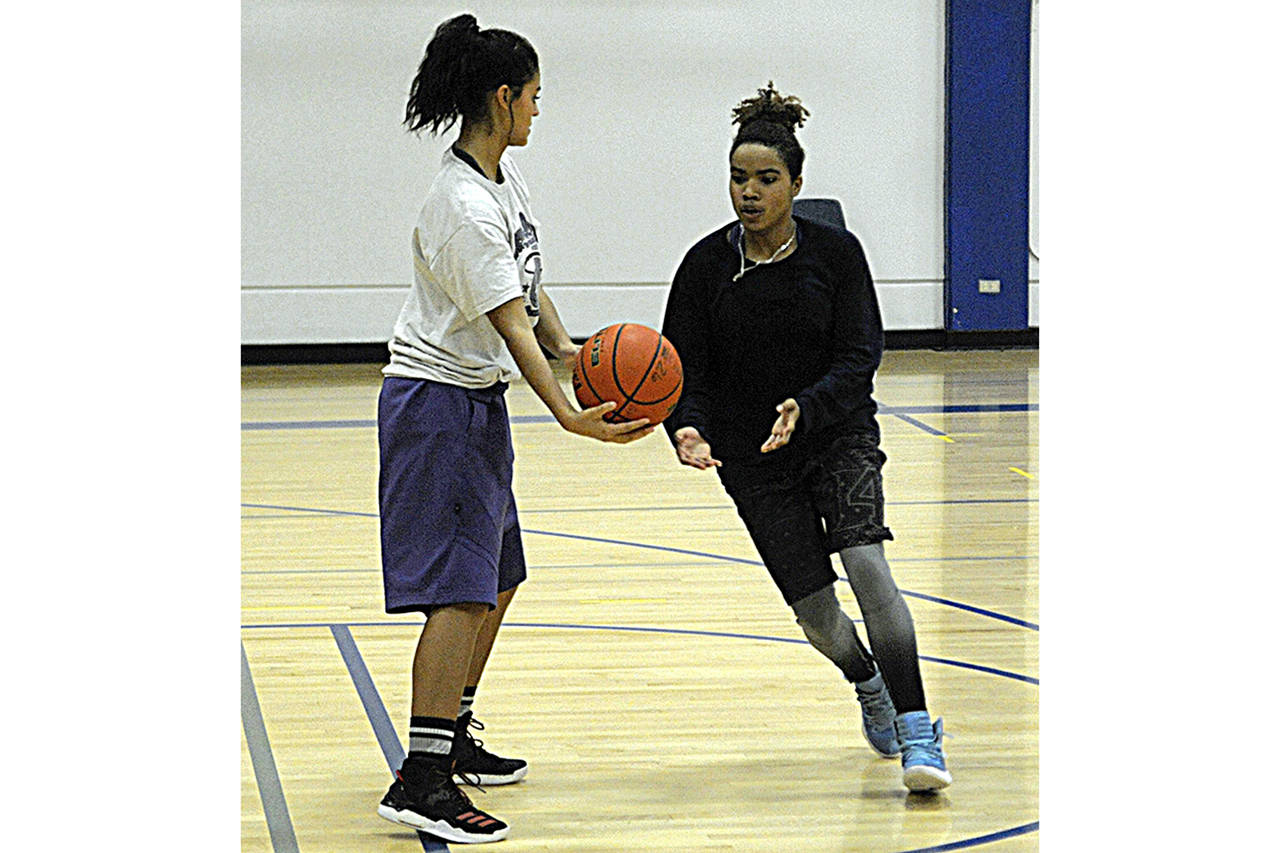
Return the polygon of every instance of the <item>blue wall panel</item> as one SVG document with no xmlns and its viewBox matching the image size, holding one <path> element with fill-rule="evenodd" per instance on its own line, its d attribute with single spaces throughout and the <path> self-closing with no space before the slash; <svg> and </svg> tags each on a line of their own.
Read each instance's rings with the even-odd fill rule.
<svg viewBox="0 0 1280 853">
<path fill-rule="evenodd" d="M 1022 330 L 1028 328 L 1028 258 L 1031 0 L 947 0 L 946 235 L 946 275 L 945 314 L 948 331 Z M 999 293 L 980 293 L 979 281 L 999 281 Z"/>
</svg>

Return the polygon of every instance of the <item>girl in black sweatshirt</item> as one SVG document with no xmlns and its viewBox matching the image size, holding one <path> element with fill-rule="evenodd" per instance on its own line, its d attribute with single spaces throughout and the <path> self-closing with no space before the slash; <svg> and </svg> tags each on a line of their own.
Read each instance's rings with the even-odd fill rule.
<svg viewBox="0 0 1280 853">
<path fill-rule="evenodd" d="M 685 386 L 679 405 L 664 423 L 681 463 L 702 470 L 715 467 L 767 568 L 811 644 L 836 664 L 856 689 L 865 739 L 882 758 L 901 756 L 904 785 L 914 791 L 937 790 L 952 782 L 941 747 L 942 721 L 931 722 L 925 703 L 912 618 L 883 554 L 883 541 L 893 537 L 885 525 L 881 451 L 872 390 L 883 347 L 882 319 L 861 243 L 849 231 L 794 217 L 791 205 L 801 186 L 804 154 L 794 134 L 809 113 L 794 96 L 783 98 L 771 84 L 733 110 L 739 129 L 730 151 L 730 193 L 737 220 L 704 237 L 689 250 L 673 278 L 662 331 L 681 355 Z M 831 553 L 839 553 L 863 617 L 871 649 L 869 653 L 835 597 Z"/>
</svg>

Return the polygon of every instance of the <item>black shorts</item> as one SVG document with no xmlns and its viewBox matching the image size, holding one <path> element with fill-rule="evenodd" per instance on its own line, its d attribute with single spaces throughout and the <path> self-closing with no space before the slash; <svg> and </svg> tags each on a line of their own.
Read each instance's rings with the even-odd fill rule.
<svg viewBox="0 0 1280 853">
<path fill-rule="evenodd" d="M 776 471 L 763 480 L 760 470 L 727 463 L 717 471 L 767 569 L 789 606 L 837 580 L 829 555 L 848 547 L 877 543 L 894 538 L 884 523 L 884 501 L 881 471 L 886 459 L 875 433 L 855 433 L 839 437 L 795 468 Z"/>
</svg>

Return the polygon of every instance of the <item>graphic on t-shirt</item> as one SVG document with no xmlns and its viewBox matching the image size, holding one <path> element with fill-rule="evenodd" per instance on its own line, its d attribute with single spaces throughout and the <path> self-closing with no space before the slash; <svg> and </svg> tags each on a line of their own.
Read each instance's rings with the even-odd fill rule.
<svg viewBox="0 0 1280 853">
<path fill-rule="evenodd" d="M 542 269 L 542 265 L 536 230 L 531 222 L 526 219 L 522 212 L 518 212 L 521 226 L 515 233 L 514 238 L 515 259 L 520 270 L 527 315 L 536 320 L 540 314 L 538 293 Z"/>
</svg>

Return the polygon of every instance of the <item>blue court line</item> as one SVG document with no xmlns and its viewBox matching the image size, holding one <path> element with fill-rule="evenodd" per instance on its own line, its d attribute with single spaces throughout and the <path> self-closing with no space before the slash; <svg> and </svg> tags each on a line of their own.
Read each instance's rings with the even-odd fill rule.
<svg viewBox="0 0 1280 853">
<path fill-rule="evenodd" d="M 1039 632 L 1039 624 L 1030 622 L 996 612 L 987 610 L 955 601 L 921 593 L 899 590 L 903 595 L 917 598 L 952 607 L 1024 627 L 1034 630 Z"/>
<path fill-rule="evenodd" d="M 879 413 L 896 415 L 901 414 L 945 414 L 968 413 L 1017 412 L 1038 412 L 1040 408 L 1039 403 L 1007 403 L 1005 404 L 964 404 L 930 405 L 888 406 L 883 405 L 878 408 Z"/>
<path fill-rule="evenodd" d="M 620 545 L 709 558 L 724 561 L 734 562 L 752 565 L 763 565 L 760 561 L 672 547 L 582 535 L 522 528 L 523 533 L 542 535 L 608 544 Z"/>
<path fill-rule="evenodd" d="M 1038 831 L 1039 827 L 1039 820 L 1030 823 L 982 836 L 925 848 L 918 848 L 904 853 L 942 853 L 949 851 L 963 849 Z"/>
<path fill-rule="evenodd" d="M 315 429 L 358 429 L 375 428 L 377 424 L 376 420 L 366 419 L 348 419 L 342 420 L 286 421 L 242 422 L 241 427 L 243 431 Z M 550 423 L 556 422 L 551 415 L 511 415 L 508 420 L 513 424 Z"/>
<path fill-rule="evenodd" d="M 1039 686 L 1038 678 L 982 665 L 924 655 L 918 655 L 919 659 L 945 665 L 968 669 L 995 675 Z"/>
<path fill-rule="evenodd" d="M 393 775 L 403 762 L 405 754 L 401 743 L 364 661 L 346 625 L 332 623 L 329 627 L 349 672 L 389 768 Z M 450 850 L 446 844 L 420 831 L 418 836 L 424 850 L 433 853 Z"/>
<path fill-rule="evenodd" d="M 381 574 L 381 567 L 368 568 L 241 570 L 241 576 L 264 575 L 313 575 L 336 574 Z M 1034 556 L 1016 555 L 1001 555 L 989 557 L 903 558 L 893 559 L 893 563 L 977 562 L 1003 562 L 1038 559 Z M 705 566 L 707 561 L 635 563 L 611 561 L 609 565 L 615 568 L 639 569 L 648 568 L 684 568 Z M 602 566 L 599 560 L 575 563 L 539 564 L 535 567 L 538 571 L 566 569 L 594 569 Z M 938 598 L 939 602 L 960 607 L 964 606 Z M 925 597 L 922 593 L 917 596 Z"/>
<path fill-rule="evenodd" d="M 540 623 L 504 622 L 503 627 L 523 627 L 637 632 L 673 634 L 791 643 L 805 645 L 809 644 L 806 639 L 702 630 L 629 626 L 553 623 Z M 1039 680 L 1033 677 L 981 665 L 923 655 L 919 655 L 919 659 L 941 664 L 974 670 L 1004 677 L 1039 686 Z"/>
<path fill-rule="evenodd" d="M 242 570 L 241 576 L 260 575 L 313 575 L 336 574 L 380 574 L 380 567 L 369 568 Z M 895 558 L 892 563 L 980 562 L 1005 562 L 1038 559 L 1038 556 L 1016 555 L 991 556 L 940 557 L 936 558 Z M 690 562 L 656 562 L 652 563 L 610 562 L 611 567 L 632 569 L 645 568 L 684 568 L 704 566 L 706 561 Z M 592 569 L 601 567 L 600 560 L 576 563 L 539 564 L 535 567 L 538 571 L 565 569 Z M 944 599 L 935 599 L 940 603 L 963 608 L 964 605 Z M 905 592 L 904 594 L 925 598 L 924 594 Z"/>
<path fill-rule="evenodd" d="M 348 627 L 344 625 L 334 624 L 329 626 L 367 714 L 390 771 L 394 774 L 405 758 L 403 747 L 367 668 L 358 650 Z"/>
<path fill-rule="evenodd" d="M 637 512 L 710 510 L 734 510 L 733 504 L 712 505 L 619 507 L 615 509 L 595 507 L 530 509 L 520 509 L 520 514 L 605 512 L 614 511 Z M 901 506 L 1011 504 L 1039 503 L 1039 498 L 1012 498 L 1008 499 L 974 499 L 886 501 L 886 506 Z M 350 515 L 364 517 L 377 517 L 377 513 L 361 512 L 242 503 L 241 508 L 265 509 L 318 514 Z M 289 516 L 269 515 L 242 516 L 242 519 L 281 518 Z"/>
<path fill-rule="evenodd" d="M 504 622 L 503 627 L 547 628 L 573 630 L 589 630 L 673 634 L 719 638 L 767 641 L 807 645 L 807 639 L 787 637 L 701 630 L 639 626 L 557 623 Z M 920 660 L 987 673 L 1039 686 L 1038 678 L 982 665 L 949 659 L 919 655 Z M 334 623 L 276 623 L 242 624 L 241 630 L 266 629 L 326 628 L 333 630 Z M 412 627 L 421 628 L 422 622 L 367 622 L 341 623 L 346 627 Z"/>
<path fill-rule="evenodd" d="M 893 416 L 907 423 L 935 436 L 946 436 L 945 432 L 937 429 L 904 414 L 896 413 L 892 413 Z"/>
<path fill-rule="evenodd" d="M 533 529 L 523 529 L 523 533 L 565 538 L 682 554 L 755 566 L 763 566 L 762 561 L 658 545 Z M 903 594 L 920 598 L 1039 631 L 1039 626 L 1034 623 L 946 599 L 902 590 Z M 935 558 L 908 558 L 894 562 L 925 562 L 1030 559 L 1029 557 L 1011 557 L 996 556 L 992 557 Z M 301 512 L 376 517 L 376 514 L 317 509 L 282 507 L 269 507 L 265 505 L 241 504 L 246 507 L 289 509 Z"/>
<path fill-rule="evenodd" d="M 353 516 L 358 517 L 377 518 L 379 513 L 348 511 L 318 508 L 296 507 L 289 506 L 242 503 L 241 508 L 279 510 L 284 511 L 310 514 L 327 515 Z"/>
<path fill-rule="evenodd" d="M 709 558 L 719 560 L 758 565 L 763 565 L 759 561 L 665 546 L 623 541 L 582 535 L 522 528 L 522 533 L 557 537 L 642 548 Z M 369 517 L 377 517 L 377 513 L 370 513 L 315 509 L 247 504 L 242 504 L 243 507 L 291 510 L 311 513 Z"/>
<path fill-rule="evenodd" d="M 241 422 L 242 431 L 269 430 L 320 429 L 367 428 L 376 426 L 376 421 L 370 420 L 320 420 L 318 421 L 290 421 L 268 422 Z"/>
<path fill-rule="evenodd" d="M 244 647 L 241 643 L 241 678 L 242 722 L 273 849 L 277 853 L 298 853 L 298 845 L 274 760 Z"/>
<path fill-rule="evenodd" d="M 350 627 L 420 626 L 419 622 L 372 622 L 368 623 L 302 623 L 290 625 L 241 625 L 242 629 L 297 627 L 327 627 L 334 637 L 389 767 L 393 770 L 404 758 L 403 749 L 379 694 L 350 632 Z M 584 625 L 564 623 L 534 623 L 512 622 L 504 623 L 504 627 L 548 628 L 662 633 L 807 644 L 803 639 L 712 631 L 632 626 Z M 925 848 L 917 848 L 903 853 L 941 853 L 975 846 L 1038 831 L 1039 821 L 976 837 Z M 920 660 L 969 669 L 1012 679 L 1039 686 L 1039 680 L 1029 676 L 971 663 L 921 655 Z M 427 853 L 448 853 L 450 847 L 420 831 L 418 837 Z M 287 850 L 298 851 L 286 810 L 283 815 L 293 847 L 282 847 L 276 843 L 276 832 L 272 831 L 273 847 L 278 851 Z M 254 696 L 253 705 L 257 705 L 242 643 L 242 679 L 248 679 L 248 694 Z M 274 776 L 274 766 L 268 746 L 265 755 Z M 256 719 L 261 728 L 261 716 L 259 712 Z M 254 766 L 257 773 L 258 763 L 255 757 Z M 265 727 L 261 736 L 265 744 Z M 284 807 L 282 794 L 279 806 Z"/>
<path fill-rule="evenodd" d="M 998 404 L 917 405 L 905 406 L 879 406 L 879 413 L 901 417 L 907 414 L 943 414 L 966 413 L 1019 412 L 1039 411 L 1039 403 L 1005 403 Z M 311 429 L 372 428 L 378 424 L 374 419 L 352 419 L 348 420 L 281 421 L 241 422 L 242 431 Z M 510 422 L 514 424 L 538 424 L 555 422 L 552 415 L 510 415 Z M 919 426 L 919 422 L 903 417 L 902 419 Z"/>
<path fill-rule="evenodd" d="M 671 505 L 606 508 L 595 507 L 527 509 L 521 508 L 519 512 L 521 516 L 537 513 L 574 513 L 615 511 L 636 512 L 724 510 L 735 510 L 733 503 L 724 504 L 675 506 Z M 957 505 L 976 504 L 1010 504 L 1039 503 L 1039 498 L 1011 498 L 1007 499 L 965 499 L 941 500 L 886 501 L 886 506 Z"/>
</svg>

